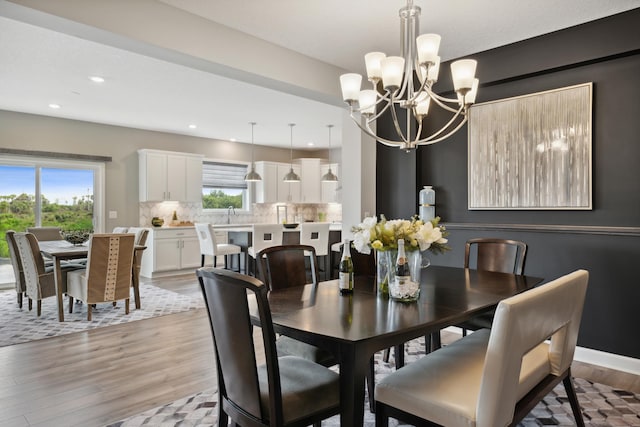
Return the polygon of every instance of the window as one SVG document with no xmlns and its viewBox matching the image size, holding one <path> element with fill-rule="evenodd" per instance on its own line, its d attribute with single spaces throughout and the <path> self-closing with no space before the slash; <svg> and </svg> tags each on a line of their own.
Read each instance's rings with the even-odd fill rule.
<svg viewBox="0 0 640 427">
<path fill-rule="evenodd" d="M 226 209 L 230 206 L 238 210 L 249 210 L 249 195 L 247 182 L 243 180 L 247 172 L 247 164 L 241 163 L 232 163 L 220 161 L 209 161 L 205 160 L 203 163 L 203 184 L 202 195 L 203 209 Z"/>
<path fill-rule="evenodd" d="M 103 204 L 104 163 L 47 159 L 28 157 L 0 157 L 0 267 L 8 261 L 8 249 L 5 237 L 6 230 L 24 231 L 30 226 L 58 226 L 64 229 L 93 229 L 99 231 L 103 230 L 102 208 Z M 0 270 L 0 282 L 4 282 L 4 275 Z"/>
</svg>

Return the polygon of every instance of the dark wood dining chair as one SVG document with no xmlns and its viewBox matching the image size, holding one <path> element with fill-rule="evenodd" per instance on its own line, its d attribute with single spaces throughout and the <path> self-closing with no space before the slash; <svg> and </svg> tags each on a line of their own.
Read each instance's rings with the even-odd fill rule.
<svg viewBox="0 0 640 427">
<path fill-rule="evenodd" d="M 527 251 L 527 247 L 526 243 L 516 240 L 489 238 L 478 238 L 468 240 L 465 245 L 464 268 L 473 268 L 477 270 L 500 272 L 521 275 L 523 274 Z M 475 330 L 483 328 L 490 328 L 492 323 L 495 310 L 476 316 L 460 325 L 462 329 L 462 335 L 466 336 L 467 330 Z"/>
<path fill-rule="evenodd" d="M 316 254 L 313 246 L 305 245 L 281 245 L 265 248 L 257 254 L 259 275 L 269 290 L 274 290 L 293 287 L 300 287 L 310 283 L 317 286 L 318 271 Z M 305 358 L 325 366 L 333 366 L 338 362 L 330 352 L 285 336 L 280 336 L 276 341 L 278 354 L 287 354 Z"/>
<path fill-rule="evenodd" d="M 479 330 L 388 375 L 376 385 L 376 427 L 388 427 L 388 416 L 413 425 L 443 425 L 452 427 L 475 426 L 481 427 L 516 426 L 558 383 L 563 382 L 577 426 L 585 426 L 572 380 L 570 368 L 574 355 L 588 282 L 588 271 L 578 270 L 546 284 L 501 301 L 497 309 L 493 328 Z"/>
<path fill-rule="evenodd" d="M 276 341 L 267 294 L 268 290 L 264 283 L 252 277 L 224 269 L 199 268 L 197 274 L 208 312 L 214 345 L 217 371 L 219 402 L 218 426 L 227 426 L 230 417 L 233 425 L 252 427 L 296 426 L 319 425 L 322 420 L 340 413 L 339 375 L 327 368 L 306 359 L 289 355 L 277 355 Z M 261 329 L 262 342 L 255 340 L 249 310 L 248 295 L 255 297 Z M 266 362 L 259 365 L 256 359 L 256 348 L 264 351 Z"/>
</svg>

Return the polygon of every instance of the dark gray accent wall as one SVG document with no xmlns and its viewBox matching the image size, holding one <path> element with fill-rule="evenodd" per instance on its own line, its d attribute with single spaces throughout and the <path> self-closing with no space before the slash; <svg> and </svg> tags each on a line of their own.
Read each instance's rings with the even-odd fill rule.
<svg viewBox="0 0 640 427">
<path fill-rule="evenodd" d="M 467 209 L 467 135 L 465 129 L 443 142 L 420 148 L 416 154 L 414 195 L 425 185 L 433 185 L 436 191 L 436 212 L 450 227 L 452 252 L 431 257 L 432 264 L 462 266 L 465 240 L 476 237 L 496 237 L 523 240 L 530 246 L 524 273 L 551 280 L 579 268 L 590 271 L 590 280 L 578 345 L 585 347 L 640 359 L 640 340 L 636 339 L 636 328 L 639 321 L 640 281 L 633 261 L 640 259 L 640 239 L 637 232 L 640 225 L 640 74 L 640 8 L 628 12 L 543 36 L 473 55 L 479 61 L 478 74 L 481 81 L 478 103 L 563 87 L 593 81 L 593 211 L 555 210 L 551 211 L 515 210 L 472 211 Z M 390 202 L 386 193 L 394 191 L 394 187 L 384 186 L 385 180 L 378 177 L 378 211 L 417 212 L 415 200 L 396 200 L 407 206 L 390 208 L 384 204 Z M 387 167 L 387 174 L 407 170 L 407 158 L 386 156 L 396 164 Z M 444 71 L 438 89 L 451 86 Z M 386 155 L 386 149 L 379 145 L 378 154 Z M 549 230 L 540 229 L 540 225 L 550 225 Z M 610 227 L 616 227 L 616 232 L 610 232 Z M 449 70 L 446 63 L 441 70 Z"/>
</svg>

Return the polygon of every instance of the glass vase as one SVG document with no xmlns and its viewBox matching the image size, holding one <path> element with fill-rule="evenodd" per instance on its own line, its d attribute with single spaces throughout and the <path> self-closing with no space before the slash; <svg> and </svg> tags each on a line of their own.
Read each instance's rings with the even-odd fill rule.
<svg viewBox="0 0 640 427">
<path fill-rule="evenodd" d="M 399 301 L 415 301 L 419 298 L 420 292 L 420 277 L 422 269 L 427 267 L 431 264 L 427 258 L 423 258 L 419 250 L 406 252 L 409 266 L 411 280 L 404 285 L 398 285 L 395 274 L 395 266 L 397 255 L 397 249 L 392 249 L 383 251 L 377 251 L 376 256 L 376 276 L 378 295 L 387 296 Z"/>
</svg>

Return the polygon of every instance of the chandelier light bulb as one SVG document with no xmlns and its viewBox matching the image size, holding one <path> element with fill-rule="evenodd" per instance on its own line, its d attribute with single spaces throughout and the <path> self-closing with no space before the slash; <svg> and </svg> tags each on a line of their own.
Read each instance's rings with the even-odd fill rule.
<svg viewBox="0 0 640 427">
<path fill-rule="evenodd" d="M 395 56 L 390 56 L 383 59 L 381 62 L 383 88 L 392 90 L 401 86 L 403 77 L 405 60 L 401 57 Z"/>
<path fill-rule="evenodd" d="M 426 64 L 424 63 L 434 64 L 437 58 L 439 61 L 438 52 L 441 39 L 441 36 L 437 34 L 424 34 L 417 37 L 416 42 L 417 51 L 418 55 L 418 60 L 420 64 Z"/>
<path fill-rule="evenodd" d="M 377 93 L 375 90 L 361 90 L 359 96 L 359 102 L 360 110 L 361 114 L 366 115 L 373 115 L 375 112 Z"/>
<path fill-rule="evenodd" d="M 475 76 L 475 72 L 477 64 L 477 61 L 470 59 L 457 60 L 451 64 L 451 68 L 454 86 L 455 91 L 467 90 L 471 90 Z"/>
<path fill-rule="evenodd" d="M 340 76 L 340 81 L 343 98 L 344 102 L 353 102 L 357 101 L 360 90 L 362 78 L 361 74 L 352 73 L 348 73 Z"/>
<path fill-rule="evenodd" d="M 416 115 L 420 118 L 422 118 L 428 114 L 429 107 L 431 99 L 427 92 L 423 92 L 416 98 L 416 105 L 415 109 Z"/>
<path fill-rule="evenodd" d="M 371 81 L 376 81 L 382 79 L 382 74 L 381 63 L 384 58 L 386 58 L 386 54 L 381 52 L 371 52 L 365 55 L 365 62 L 367 73 L 368 79 Z"/>
</svg>

